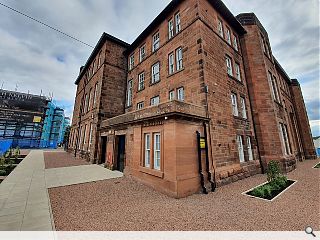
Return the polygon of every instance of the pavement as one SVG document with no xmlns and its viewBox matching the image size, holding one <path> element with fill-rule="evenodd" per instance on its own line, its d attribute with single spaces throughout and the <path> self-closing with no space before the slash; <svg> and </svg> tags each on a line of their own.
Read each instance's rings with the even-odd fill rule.
<svg viewBox="0 0 320 240">
<path fill-rule="evenodd" d="M 0 231 L 51 231 L 55 229 L 51 208 L 50 199 L 48 193 L 48 189 L 54 187 L 85 183 L 114 178 L 118 178 L 124 176 L 119 172 L 113 172 L 100 166 L 94 165 L 71 167 L 52 169 L 45 169 L 44 154 L 43 150 L 32 150 L 27 156 L 0 185 Z"/>
</svg>

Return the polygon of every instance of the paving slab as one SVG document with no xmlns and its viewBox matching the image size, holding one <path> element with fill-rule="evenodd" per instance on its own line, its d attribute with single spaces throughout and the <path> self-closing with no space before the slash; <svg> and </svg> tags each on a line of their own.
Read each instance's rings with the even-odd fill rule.
<svg viewBox="0 0 320 240">
<path fill-rule="evenodd" d="M 0 231 L 18 231 L 22 230 L 35 231 L 52 231 L 54 228 L 51 211 L 50 200 L 49 200 L 47 188 L 45 184 L 45 171 L 43 152 L 40 150 L 30 151 L 30 152 L 27 156 L 0 185 Z"/>
<path fill-rule="evenodd" d="M 87 183 L 97 181 L 119 178 L 123 177 L 123 173 L 116 171 L 111 171 L 102 167 L 98 165 L 84 165 L 80 166 L 69 167 L 59 168 L 45 169 L 45 174 L 46 184 L 47 188 L 51 188 L 60 187 L 79 184 Z"/>
</svg>

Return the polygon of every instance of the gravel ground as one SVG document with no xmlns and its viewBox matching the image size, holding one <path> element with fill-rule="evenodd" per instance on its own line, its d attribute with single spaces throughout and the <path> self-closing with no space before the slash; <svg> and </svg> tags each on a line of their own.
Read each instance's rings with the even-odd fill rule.
<svg viewBox="0 0 320 240">
<path fill-rule="evenodd" d="M 76 158 L 71 154 L 66 152 L 61 152 L 44 152 L 45 166 L 46 169 L 55 168 L 67 167 L 74 166 L 89 165 L 89 163 L 82 159 Z"/>
<path fill-rule="evenodd" d="M 49 190 L 56 230 L 63 231 L 137 231 L 143 230 L 148 231 L 191 231 L 220 231 L 224 230 L 243 231 L 299 231 L 304 230 L 307 225 L 311 225 L 316 230 L 320 230 L 320 181 L 320 170 L 311 168 L 316 164 L 316 161 L 308 161 L 303 163 L 299 163 L 298 170 L 289 174 L 289 178 L 298 181 L 295 185 L 271 203 L 242 195 L 241 193 L 265 181 L 266 176 L 258 175 L 220 188 L 214 193 L 207 195 L 198 194 L 182 199 L 174 199 L 153 190 L 126 177 L 121 179 L 96 182 L 52 189 Z"/>
</svg>

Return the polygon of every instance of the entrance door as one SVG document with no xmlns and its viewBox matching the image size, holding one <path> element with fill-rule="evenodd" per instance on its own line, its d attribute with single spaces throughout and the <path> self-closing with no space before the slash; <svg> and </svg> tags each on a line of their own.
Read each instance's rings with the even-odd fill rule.
<svg viewBox="0 0 320 240">
<path fill-rule="evenodd" d="M 106 149 L 107 141 L 107 137 L 102 137 L 101 140 L 102 144 L 101 142 L 102 146 L 101 144 L 101 157 L 100 164 L 104 164 L 106 161 Z"/>
<path fill-rule="evenodd" d="M 125 144 L 126 140 L 125 135 L 120 135 L 122 136 L 117 136 L 118 148 L 117 156 L 117 160 L 116 169 L 121 172 L 123 172 L 125 167 Z"/>
</svg>

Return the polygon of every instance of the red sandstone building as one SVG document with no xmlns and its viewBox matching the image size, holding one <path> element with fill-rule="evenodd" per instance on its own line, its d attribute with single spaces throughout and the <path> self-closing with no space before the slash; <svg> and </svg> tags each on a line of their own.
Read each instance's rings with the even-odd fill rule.
<svg viewBox="0 0 320 240">
<path fill-rule="evenodd" d="M 272 160 L 278 160 L 286 172 L 294 170 L 297 161 L 315 158 L 315 153 L 305 106 L 298 80 L 291 80 L 272 54 L 267 32 L 254 14 L 241 14 L 235 18 L 220 0 L 173 0 L 139 36 L 131 45 L 104 33 L 76 80 L 77 92 L 69 148 L 76 154 L 86 158 L 93 163 L 105 164 L 109 169 L 123 171 L 137 180 L 171 196 L 181 198 L 202 190 L 206 191 L 265 171 L 267 163 Z"/>
</svg>

